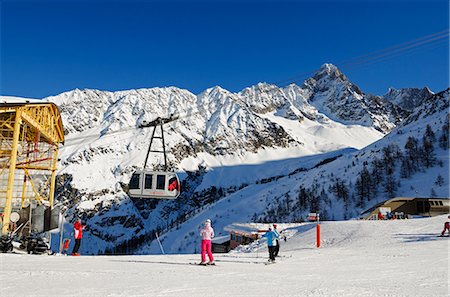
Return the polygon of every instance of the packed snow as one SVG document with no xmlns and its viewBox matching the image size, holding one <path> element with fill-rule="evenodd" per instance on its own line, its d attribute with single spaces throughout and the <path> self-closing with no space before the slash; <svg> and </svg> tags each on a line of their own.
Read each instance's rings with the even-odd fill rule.
<svg viewBox="0 0 450 297">
<path fill-rule="evenodd" d="M 378 296 L 449 296 L 449 237 L 436 237 L 441 231 L 447 216 L 440 217 L 387 221 L 355 221 L 321 222 L 322 246 L 316 249 L 315 223 L 304 223 L 299 226 L 286 228 L 287 241 L 281 243 L 280 255 L 275 264 L 264 265 L 268 258 L 266 245 L 262 243 L 246 253 L 236 252 L 215 255 L 217 266 L 197 266 L 201 256 L 197 254 L 173 255 L 126 256 L 43 256 L 20 254 L 0 254 L 0 280 L 3 296 L 206 296 Z"/>
</svg>

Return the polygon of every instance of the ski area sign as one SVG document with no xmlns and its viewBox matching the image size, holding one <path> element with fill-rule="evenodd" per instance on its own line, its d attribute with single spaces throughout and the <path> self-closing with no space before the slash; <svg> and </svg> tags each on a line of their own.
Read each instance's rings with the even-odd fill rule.
<svg viewBox="0 0 450 297">
<path fill-rule="evenodd" d="M 309 213 L 307 219 L 310 221 L 316 221 L 318 220 L 318 216 L 317 213 Z"/>
</svg>

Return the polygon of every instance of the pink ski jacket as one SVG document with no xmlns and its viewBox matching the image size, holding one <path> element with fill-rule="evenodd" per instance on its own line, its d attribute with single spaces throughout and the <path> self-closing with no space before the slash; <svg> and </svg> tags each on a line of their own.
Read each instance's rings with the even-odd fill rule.
<svg viewBox="0 0 450 297">
<path fill-rule="evenodd" d="M 202 228 L 200 232 L 200 236 L 202 237 L 202 240 L 211 240 L 214 236 L 214 231 L 210 224 L 209 223 L 205 223 L 204 227 Z"/>
</svg>

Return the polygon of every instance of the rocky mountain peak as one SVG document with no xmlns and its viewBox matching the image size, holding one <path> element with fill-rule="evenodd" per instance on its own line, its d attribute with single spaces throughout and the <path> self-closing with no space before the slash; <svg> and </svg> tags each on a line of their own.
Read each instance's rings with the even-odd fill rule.
<svg viewBox="0 0 450 297">
<path fill-rule="evenodd" d="M 425 100 L 429 98 L 434 94 L 427 86 L 423 88 L 403 88 L 401 89 L 389 88 L 388 92 L 383 96 L 383 99 L 392 103 L 406 110 L 411 112 L 417 107 L 421 105 Z"/>
<path fill-rule="evenodd" d="M 351 83 L 345 75 L 334 65 L 329 63 L 324 63 L 321 67 L 311 78 L 317 82 L 322 82 L 337 81 L 340 83 L 347 84 L 351 84 Z"/>
</svg>

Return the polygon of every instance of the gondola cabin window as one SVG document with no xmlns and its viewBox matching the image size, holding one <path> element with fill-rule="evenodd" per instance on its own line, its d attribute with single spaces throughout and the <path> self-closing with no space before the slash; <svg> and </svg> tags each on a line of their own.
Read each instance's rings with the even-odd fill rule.
<svg viewBox="0 0 450 297">
<path fill-rule="evenodd" d="M 145 183 L 144 188 L 147 189 L 152 189 L 153 181 L 153 175 L 151 174 L 146 174 L 145 177 Z"/>
<path fill-rule="evenodd" d="M 140 173 L 137 173 L 133 174 L 133 175 L 129 184 L 129 189 L 139 189 L 140 187 Z"/>
<path fill-rule="evenodd" d="M 165 188 L 165 175 L 157 175 L 157 180 L 156 189 L 160 190 L 164 190 Z"/>
</svg>

